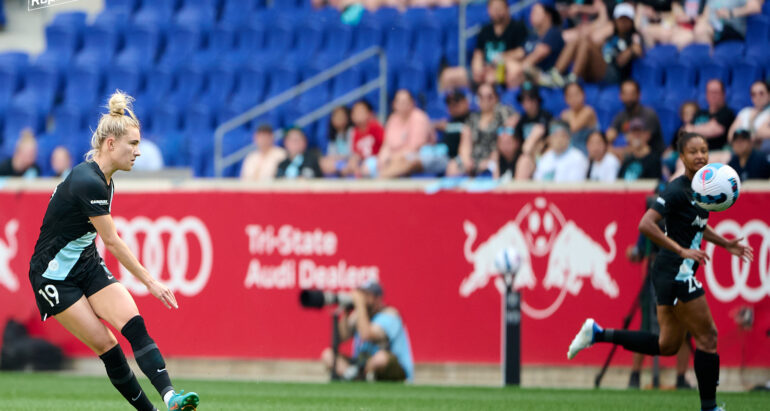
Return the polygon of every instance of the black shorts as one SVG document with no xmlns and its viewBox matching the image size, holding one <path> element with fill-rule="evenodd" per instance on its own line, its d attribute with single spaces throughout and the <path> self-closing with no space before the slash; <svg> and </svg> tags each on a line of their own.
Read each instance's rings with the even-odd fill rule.
<svg viewBox="0 0 770 411">
<path fill-rule="evenodd" d="M 89 297 L 109 285 L 118 282 L 103 264 L 90 264 L 89 269 L 80 271 L 76 274 L 70 274 L 63 280 L 54 280 L 44 277 L 40 274 L 30 274 L 30 280 L 42 321 L 48 318 L 60 313 L 78 301 L 82 296 Z"/>
<path fill-rule="evenodd" d="M 388 361 L 385 367 L 375 372 L 374 376 L 376 381 L 402 381 L 406 380 L 406 372 L 399 362 L 397 358 L 393 353 L 386 351 L 388 355 Z M 368 362 L 369 356 L 365 354 L 361 354 L 359 360 L 365 364 L 367 360 Z"/>
<path fill-rule="evenodd" d="M 679 302 L 686 303 L 705 294 L 702 285 L 694 276 L 683 280 L 676 280 L 676 273 L 653 271 L 653 280 L 657 302 L 657 305 L 668 305 L 672 306 Z"/>
</svg>

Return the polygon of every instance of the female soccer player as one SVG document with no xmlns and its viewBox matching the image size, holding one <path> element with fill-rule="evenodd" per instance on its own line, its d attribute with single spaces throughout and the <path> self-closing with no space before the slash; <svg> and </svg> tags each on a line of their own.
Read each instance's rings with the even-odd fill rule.
<svg viewBox="0 0 770 411">
<path fill-rule="evenodd" d="M 42 320 L 52 317 L 95 352 L 102 360 L 112 384 L 138 410 L 156 410 L 141 388 L 113 334 L 101 320 L 105 320 L 124 335 L 131 345 L 138 365 L 158 391 L 170 410 L 195 410 L 199 401 L 197 393 L 174 392 L 164 360 L 157 346 L 148 334 L 144 322 L 131 295 L 112 275 L 97 252 L 94 241 L 98 232 L 109 251 L 168 308 L 178 308 L 173 292 L 149 274 L 118 235 L 110 214 L 112 197 L 114 192 L 113 175 L 117 170 L 130 171 L 139 154 L 140 126 L 130 106 L 132 98 L 117 90 L 108 101 L 109 113 L 103 114 L 91 139 L 91 150 L 86 156 L 86 161 L 76 166 L 62 183 L 57 186 L 50 200 L 30 264 L 30 279 Z"/>
<path fill-rule="evenodd" d="M 644 354 L 671 356 L 677 354 L 688 330 L 695 339 L 694 367 L 697 378 L 702 410 L 722 410 L 716 404 L 716 388 L 719 377 L 719 357 L 717 353 L 717 331 L 704 295 L 702 285 L 694 277 L 699 265 L 705 263 L 709 257 L 700 247 L 702 238 L 724 248 L 732 254 L 748 261 L 753 260 L 753 249 L 748 245 L 739 244 L 743 238 L 727 240 L 715 232 L 707 223 L 709 213 L 696 205 L 692 198 L 691 180 L 697 171 L 708 163 L 708 144 L 700 134 L 684 133 L 679 136 L 678 149 L 685 166 L 685 174 L 670 182 L 665 191 L 644 215 L 639 225 L 641 232 L 662 248 L 654 264 L 652 274 L 657 300 L 657 314 L 660 327 L 660 336 L 647 332 L 603 329 L 592 319 L 587 319 L 569 347 L 568 358 L 572 359 L 581 350 L 597 342 L 607 342 L 621 345 L 628 350 Z M 666 233 L 658 227 L 657 221 L 665 219 Z"/>
</svg>

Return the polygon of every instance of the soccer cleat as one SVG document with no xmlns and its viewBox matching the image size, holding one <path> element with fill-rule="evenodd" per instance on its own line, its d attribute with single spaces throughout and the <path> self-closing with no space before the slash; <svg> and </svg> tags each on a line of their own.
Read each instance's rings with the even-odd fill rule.
<svg viewBox="0 0 770 411">
<path fill-rule="evenodd" d="M 184 393 L 184 389 L 178 393 L 174 394 L 169 401 L 168 407 L 170 411 L 195 411 L 199 402 L 199 398 L 198 394 L 194 392 Z"/>
<path fill-rule="evenodd" d="M 601 329 L 591 317 L 585 321 L 580 330 L 570 344 L 567 356 L 571 361 L 582 349 L 590 347 L 594 342 L 594 336 L 596 332 L 601 331 Z"/>
</svg>

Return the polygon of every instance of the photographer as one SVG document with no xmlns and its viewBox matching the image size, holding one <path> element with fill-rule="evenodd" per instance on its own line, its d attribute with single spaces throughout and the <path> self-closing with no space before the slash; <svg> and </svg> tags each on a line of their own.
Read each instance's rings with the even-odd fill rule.
<svg viewBox="0 0 770 411">
<path fill-rule="evenodd" d="M 413 362 L 409 338 L 398 311 L 392 307 L 386 306 L 383 300 L 383 290 L 377 282 L 369 280 L 352 293 L 353 309 L 348 316 L 341 316 L 338 325 L 341 342 L 353 338 L 353 356 L 349 358 L 339 355 L 336 362 L 336 372 L 345 380 L 363 379 L 381 381 L 413 381 Z M 332 348 L 327 348 L 322 355 L 322 360 L 327 369 L 331 369 L 334 356 Z"/>
</svg>

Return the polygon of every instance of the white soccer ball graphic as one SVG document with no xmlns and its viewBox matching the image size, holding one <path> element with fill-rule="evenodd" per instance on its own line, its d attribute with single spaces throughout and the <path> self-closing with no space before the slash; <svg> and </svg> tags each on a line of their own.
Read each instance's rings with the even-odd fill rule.
<svg viewBox="0 0 770 411">
<path fill-rule="evenodd" d="M 702 208 L 709 211 L 724 211 L 734 204 L 738 200 L 740 189 L 740 179 L 736 171 L 730 166 L 719 163 L 712 163 L 703 167 L 699 170 L 695 174 L 691 184 L 693 191 L 693 200 Z"/>
<path fill-rule="evenodd" d="M 508 274 L 515 275 L 521 266 L 521 257 L 515 248 L 511 247 L 506 247 L 498 252 L 495 259 L 495 269 L 501 274 Z"/>
</svg>

